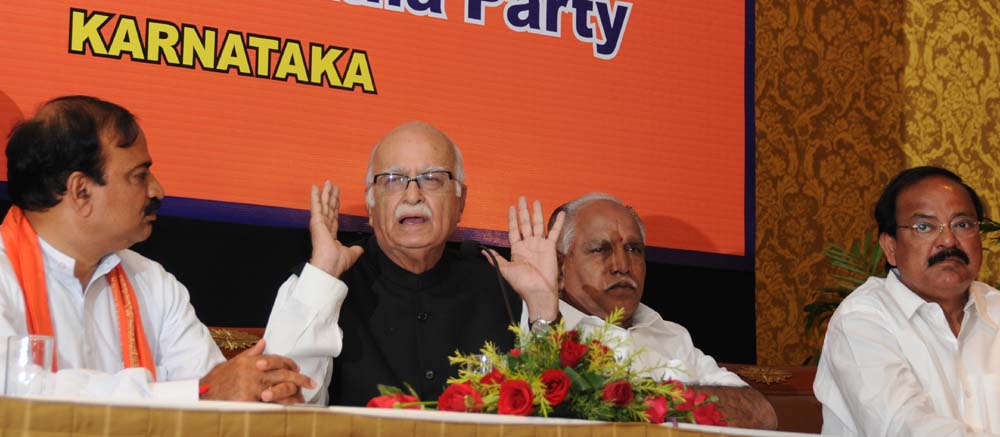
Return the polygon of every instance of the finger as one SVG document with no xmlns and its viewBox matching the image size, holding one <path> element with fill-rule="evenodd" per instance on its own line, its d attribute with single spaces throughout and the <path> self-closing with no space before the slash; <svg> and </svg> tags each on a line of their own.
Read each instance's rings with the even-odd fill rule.
<svg viewBox="0 0 1000 437">
<path fill-rule="evenodd" d="M 262 355 L 265 349 L 265 342 L 262 338 L 253 346 L 245 350 L 237 355 L 240 356 L 251 357 L 258 356 Z"/>
<path fill-rule="evenodd" d="M 328 219 L 330 217 L 331 211 L 330 197 L 332 189 L 332 183 L 328 180 L 324 182 L 323 189 L 321 197 L 322 211 L 324 218 Z"/>
<path fill-rule="evenodd" d="M 527 201 L 524 196 L 520 196 L 518 200 L 518 212 L 520 231 L 523 238 L 527 238 L 533 235 L 531 227 L 531 223 L 528 208 Z"/>
<path fill-rule="evenodd" d="M 295 371 L 284 369 L 277 369 L 265 372 L 263 380 L 266 385 L 275 385 L 283 383 L 290 383 L 300 387 L 315 388 L 315 384 L 310 378 Z"/>
<path fill-rule="evenodd" d="M 485 249 L 481 249 L 481 253 L 487 261 L 491 266 L 498 267 L 497 265 L 494 260 L 498 260 L 496 262 L 499 262 L 498 258 L 502 258 L 495 252 L 491 250 Z M 492 254 L 494 256 L 489 256 Z"/>
<path fill-rule="evenodd" d="M 492 259 L 495 259 L 497 263 L 497 267 L 502 269 L 509 263 L 506 258 L 505 258 L 494 250 L 492 249 L 485 249 L 484 252 L 487 251 L 493 255 L 493 258 L 487 257 L 492 265 Z"/>
<path fill-rule="evenodd" d="M 515 208 L 512 204 L 509 208 L 508 215 L 509 241 L 512 244 L 516 242 L 521 240 L 521 236 L 520 232 L 518 228 L 516 212 Z"/>
<path fill-rule="evenodd" d="M 300 388 L 292 383 L 285 382 L 273 385 L 261 392 L 261 400 L 265 402 L 282 402 L 282 401 L 300 394 Z"/>
<path fill-rule="evenodd" d="M 348 248 L 352 265 L 363 253 L 364 249 L 360 246 L 355 245 Z"/>
<path fill-rule="evenodd" d="M 330 222 L 329 226 L 331 231 L 335 236 L 339 227 L 338 217 L 339 219 L 339 198 L 340 190 L 338 185 L 333 184 L 331 189 L 330 216 Z"/>
<path fill-rule="evenodd" d="M 321 209 L 320 200 L 319 189 L 316 185 L 312 185 L 310 195 L 310 212 L 312 217 L 315 217 L 321 214 Z"/>
<path fill-rule="evenodd" d="M 278 355 L 261 355 L 256 362 L 256 368 L 261 371 L 270 371 L 278 369 L 287 369 L 298 372 L 299 368 L 295 361 L 286 357 Z"/>
<path fill-rule="evenodd" d="M 540 236 L 544 235 L 544 219 L 542 215 L 542 206 L 540 200 L 535 200 L 533 203 L 533 210 L 532 221 L 533 235 Z"/>
<path fill-rule="evenodd" d="M 340 190 L 339 185 L 333 183 L 331 191 L 331 201 L 330 205 L 333 213 L 336 214 L 339 212 L 339 198 Z"/>
<path fill-rule="evenodd" d="M 284 399 L 279 399 L 272 402 L 284 405 L 290 405 L 301 404 L 305 403 L 304 397 L 300 391 L 299 393 Z"/>
<path fill-rule="evenodd" d="M 560 211 L 557 215 L 552 227 L 549 231 L 548 238 L 551 240 L 558 239 L 563 225 L 565 221 L 566 215 L 565 211 Z"/>
</svg>

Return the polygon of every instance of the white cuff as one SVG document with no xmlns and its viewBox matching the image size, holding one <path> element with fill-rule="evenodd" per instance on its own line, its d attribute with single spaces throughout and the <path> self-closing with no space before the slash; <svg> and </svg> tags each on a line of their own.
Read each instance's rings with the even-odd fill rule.
<svg viewBox="0 0 1000 437">
<path fill-rule="evenodd" d="M 195 379 L 185 380 L 150 383 L 150 390 L 153 399 L 186 402 L 193 402 L 199 400 L 199 381 Z"/>
</svg>

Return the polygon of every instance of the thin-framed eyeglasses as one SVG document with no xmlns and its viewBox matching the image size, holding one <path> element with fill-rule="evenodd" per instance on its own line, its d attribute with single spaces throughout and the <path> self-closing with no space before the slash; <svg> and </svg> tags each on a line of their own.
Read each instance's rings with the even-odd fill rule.
<svg viewBox="0 0 1000 437">
<path fill-rule="evenodd" d="M 919 237 L 927 239 L 931 239 L 942 233 L 947 226 L 955 237 L 970 237 L 979 233 L 981 221 L 977 221 L 970 218 L 958 218 L 948 223 L 934 223 L 923 221 L 919 221 L 910 225 L 898 225 L 897 228 L 904 229 L 910 229 Z"/>
<path fill-rule="evenodd" d="M 429 192 L 441 191 L 446 188 L 448 182 L 452 180 L 453 176 L 450 171 L 440 170 L 432 170 L 409 177 L 405 175 L 394 173 L 384 173 L 376 174 L 373 179 L 373 184 L 385 193 L 397 193 L 405 191 L 411 182 L 415 182 L 418 188 L 424 191 Z"/>
</svg>

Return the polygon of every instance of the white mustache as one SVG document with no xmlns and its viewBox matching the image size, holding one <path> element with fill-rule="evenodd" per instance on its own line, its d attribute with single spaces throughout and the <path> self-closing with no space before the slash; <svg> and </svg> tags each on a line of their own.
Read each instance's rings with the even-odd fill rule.
<svg viewBox="0 0 1000 437">
<path fill-rule="evenodd" d="M 394 213 L 395 221 L 399 222 L 401 220 L 405 217 L 420 216 L 428 219 L 432 218 L 433 214 L 429 207 L 425 203 L 411 204 L 402 203 L 397 207 Z"/>
</svg>

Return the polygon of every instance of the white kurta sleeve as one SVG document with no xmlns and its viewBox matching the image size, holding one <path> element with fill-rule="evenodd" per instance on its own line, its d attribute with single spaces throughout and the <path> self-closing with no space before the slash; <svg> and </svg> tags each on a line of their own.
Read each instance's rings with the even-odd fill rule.
<svg viewBox="0 0 1000 437">
<path fill-rule="evenodd" d="M 293 275 L 280 287 L 265 331 L 266 353 L 286 356 L 296 361 L 301 373 L 313 379 L 317 384 L 316 389 L 308 389 L 303 392 L 306 402 L 326 405 L 333 366 L 332 359 L 341 353 L 343 335 L 338 323 L 340 310 L 348 291 L 346 283 L 307 263 L 300 277 Z"/>
</svg>

